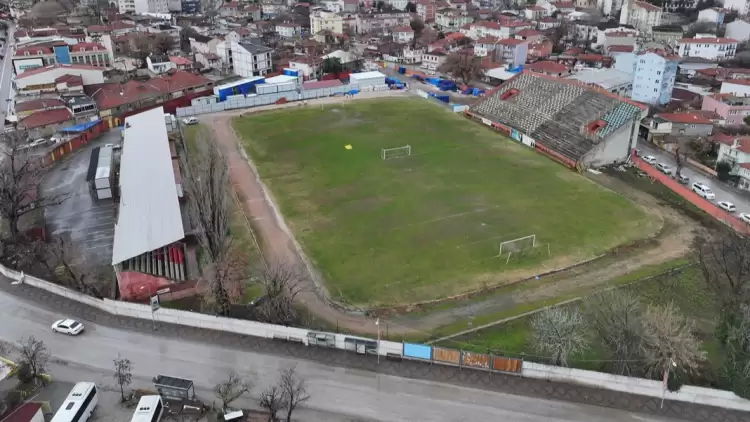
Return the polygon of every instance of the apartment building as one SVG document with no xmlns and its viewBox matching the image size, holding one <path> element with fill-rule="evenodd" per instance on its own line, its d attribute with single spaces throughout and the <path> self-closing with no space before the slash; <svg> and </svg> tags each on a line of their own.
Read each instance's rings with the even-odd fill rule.
<svg viewBox="0 0 750 422">
<path fill-rule="evenodd" d="M 56 64 L 83 64 L 101 67 L 110 67 L 113 61 L 112 54 L 104 45 L 97 43 L 81 43 L 70 45 L 63 43 L 52 43 L 52 44 L 24 47 L 16 49 L 12 60 L 15 72 L 19 74 L 29 69 Z"/>
<path fill-rule="evenodd" d="M 528 50 L 529 42 L 520 39 L 512 38 L 506 38 L 498 41 L 494 50 L 495 61 L 506 63 L 513 67 L 515 67 L 526 63 L 528 55 Z"/>
<path fill-rule="evenodd" d="M 633 85 L 631 98 L 636 101 L 648 104 L 657 104 L 662 105 L 668 103 L 671 99 L 677 72 L 679 57 L 660 51 L 648 51 L 637 53 L 622 53 L 617 55 L 614 68 L 633 75 Z"/>
<path fill-rule="evenodd" d="M 354 24 L 358 33 L 362 34 L 374 31 L 385 33 L 390 32 L 391 28 L 409 26 L 411 19 L 411 14 L 407 12 L 377 12 L 375 13 L 366 13 L 356 15 L 356 20 Z"/>
<path fill-rule="evenodd" d="M 425 23 L 431 23 L 435 22 L 437 8 L 436 4 L 428 0 L 418 0 L 416 7 L 416 12 L 419 18 Z"/>
<path fill-rule="evenodd" d="M 720 61 L 734 58 L 736 52 L 738 41 L 731 38 L 725 38 L 705 37 L 698 35 L 694 38 L 684 38 L 679 41 L 677 53 L 680 57 L 699 57 L 704 59 Z"/>
<path fill-rule="evenodd" d="M 162 13 L 166 14 L 169 13 L 168 0 L 118 0 L 118 7 L 119 13 L 143 14 L 148 13 Z"/>
<path fill-rule="evenodd" d="M 415 34 L 413 29 L 409 26 L 401 26 L 393 28 L 392 33 L 393 41 L 400 44 L 412 43 L 414 39 Z"/>
<path fill-rule="evenodd" d="M 225 67 L 234 74 L 243 77 L 262 76 L 272 70 L 272 49 L 262 46 L 246 43 L 239 43 L 228 41 L 224 41 L 217 44 L 217 54 Z"/>
<path fill-rule="evenodd" d="M 711 138 L 719 144 L 719 150 L 717 156 L 717 162 L 723 161 L 729 163 L 732 169 L 730 173 L 740 177 L 738 187 L 745 190 L 750 190 L 750 137 L 746 136 L 736 136 L 721 134 L 717 134 Z"/>
<path fill-rule="evenodd" d="M 447 8 L 438 10 L 435 15 L 435 24 L 443 31 L 456 31 L 463 26 L 474 21 L 474 18 L 470 16 L 467 12 L 454 9 Z"/>
<path fill-rule="evenodd" d="M 646 34 L 651 33 L 653 27 L 661 25 L 662 15 L 662 8 L 643 1 L 633 1 L 626 19 L 627 23 L 634 26 L 638 30 Z"/>
<path fill-rule="evenodd" d="M 704 95 L 701 110 L 714 112 L 720 116 L 726 125 L 740 125 L 744 124 L 744 118 L 750 114 L 750 98 L 743 96 L 739 96 L 732 94 L 719 94 Z"/>
<path fill-rule="evenodd" d="M 311 33 L 314 35 L 318 34 L 322 31 L 329 31 L 335 35 L 340 35 L 344 34 L 344 30 L 349 27 L 354 27 L 357 23 L 358 18 L 354 15 L 349 13 L 336 13 L 324 10 L 315 10 L 310 15 L 310 23 Z"/>
</svg>

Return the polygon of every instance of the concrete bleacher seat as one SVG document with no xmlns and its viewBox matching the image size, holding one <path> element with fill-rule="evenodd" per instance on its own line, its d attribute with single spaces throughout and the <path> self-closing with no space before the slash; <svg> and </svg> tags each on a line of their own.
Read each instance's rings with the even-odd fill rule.
<svg viewBox="0 0 750 422">
<path fill-rule="evenodd" d="M 528 72 L 524 72 L 503 84 L 499 89 L 470 108 L 471 112 L 495 122 L 508 126 L 534 138 L 537 142 L 568 158 L 577 162 L 602 139 L 633 119 L 640 112 L 639 108 L 617 97 L 603 93 L 596 89 L 576 82 L 548 77 Z M 604 121 L 605 126 L 593 133 L 588 133 L 585 128 L 598 120 Z M 518 92 L 505 99 L 504 94 L 512 89 Z"/>
</svg>

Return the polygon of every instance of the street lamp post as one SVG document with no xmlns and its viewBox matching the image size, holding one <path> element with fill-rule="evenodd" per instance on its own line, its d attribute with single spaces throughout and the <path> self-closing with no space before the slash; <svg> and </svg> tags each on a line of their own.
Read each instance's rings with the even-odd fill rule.
<svg viewBox="0 0 750 422">
<path fill-rule="evenodd" d="M 379 365 L 380 357 L 380 334 L 379 319 L 378 317 L 375 323 L 375 324 L 377 327 L 377 362 Z"/>
</svg>

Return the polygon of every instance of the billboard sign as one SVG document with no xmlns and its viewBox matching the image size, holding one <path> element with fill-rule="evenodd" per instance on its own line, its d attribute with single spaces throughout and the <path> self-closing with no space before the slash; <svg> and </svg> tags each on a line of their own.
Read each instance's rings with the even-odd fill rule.
<svg viewBox="0 0 750 422">
<path fill-rule="evenodd" d="M 28 59 L 18 59 L 13 61 L 13 63 L 16 75 L 21 75 L 24 71 L 40 67 L 44 65 L 42 58 L 32 58 Z"/>
</svg>

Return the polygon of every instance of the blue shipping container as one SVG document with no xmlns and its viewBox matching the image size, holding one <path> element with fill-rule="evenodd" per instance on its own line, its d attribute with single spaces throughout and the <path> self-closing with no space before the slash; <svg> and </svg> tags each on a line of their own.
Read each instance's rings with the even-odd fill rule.
<svg viewBox="0 0 750 422">
<path fill-rule="evenodd" d="M 405 74 L 405 70 L 406 71 L 405 67 L 399 67 L 398 72 L 400 74 Z"/>
</svg>

